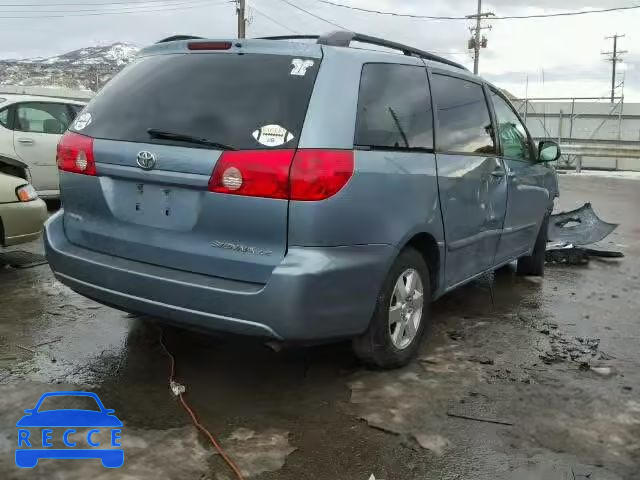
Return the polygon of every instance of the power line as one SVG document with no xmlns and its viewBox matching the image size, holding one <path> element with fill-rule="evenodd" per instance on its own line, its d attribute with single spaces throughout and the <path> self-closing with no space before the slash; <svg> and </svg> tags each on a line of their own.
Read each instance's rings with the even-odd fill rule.
<svg viewBox="0 0 640 480">
<path fill-rule="evenodd" d="M 97 13 L 102 12 L 108 13 L 115 12 L 128 12 L 147 11 L 149 7 L 156 8 L 165 8 L 182 6 L 202 3 L 204 0 L 170 0 L 157 5 L 142 5 L 118 6 L 113 10 L 97 8 L 65 10 L 45 10 L 37 9 L 36 11 L 30 10 L 15 10 L 4 12 L 0 11 L 0 14 L 29 13 L 39 14 L 54 13 L 58 13 L 93 12 Z M 228 1 L 226 2 L 219 2 L 222 3 L 232 3 Z"/>
<path fill-rule="evenodd" d="M 326 19 L 309 11 L 302 8 L 287 0 L 279 0 L 307 14 L 328 24 L 330 24 L 339 28 L 343 30 L 349 30 L 349 29 L 341 25 Z"/>
<path fill-rule="evenodd" d="M 66 13 L 55 15 L 35 15 L 5 16 L 0 16 L 0 19 L 27 19 L 50 18 L 82 17 L 91 16 L 111 15 L 132 14 L 173 11 L 180 10 L 184 10 L 209 7 L 215 5 L 229 4 L 231 2 L 228 1 L 212 4 L 204 0 L 197 0 L 201 3 L 194 3 L 183 6 L 172 8 L 158 8 L 150 9 L 128 10 L 121 11 L 111 10 L 103 10 L 95 11 L 95 13 L 83 13 L 79 14 L 71 13 Z"/>
<path fill-rule="evenodd" d="M 292 33 L 298 34 L 302 33 L 298 31 L 293 29 L 277 20 L 260 10 L 253 5 L 249 8 L 265 18 L 269 20 L 273 23 L 287 30 Z"/>
<path fill-rule="evenodd" d="M 0 7 L 25 7 L 48 6 L 88 6 L 97 7 L 113 5 L 131 5 L 142 4 L 140 5 L 159 3 L 160 5 L 169 3 L 176 0 L 142 0 L 138 1 L 119 1 L 115 2 L 93 3 L 34 3 L 12 4 L 0 4 Z"/>
<path fill-rule="evenodd" d="M 394 12 L 370 9 L 343 4 L 330 0 L 317 0 L 315 1 L 334 6 L 369 13 L 399 17 L 429 20 L 468 20 L 467 16 L 435 16 L 412 14 L 406 14 Z M 526 15 L 504 16 L 499 16 L 493 17 L 494 20 L 525 19 L 543 18 L 569 16 L 611 12 L 635 9 L 639 9 L 640 5 L 632 5 L 628 6 L 601 9 L 584 11 L 578 11 L 549 14 Z"/>
</svg>

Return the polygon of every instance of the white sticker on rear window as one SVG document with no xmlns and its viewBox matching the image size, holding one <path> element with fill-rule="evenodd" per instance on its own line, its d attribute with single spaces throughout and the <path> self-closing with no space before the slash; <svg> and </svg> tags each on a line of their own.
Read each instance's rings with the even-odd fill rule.
<svg viewBox="0 0 640 480">
<path fill-rule="evenodd" d="M 294 139 L 294 135 L 283 127 L 275 124 L 263 126 L 255 130 L 252 135 L 257 142 L 265 146 L 272 147 L 278 147 Z"/>
<path fill-rule="evenodd" d="M 291 75 L 300 76 L 305 76 L 307 69 L 314 65 L 314 61 L 306 59 L 299 59 L 297 58 L 292 60 L 292 66 Z"/>
<path fill-rule="evenodd" d="M 79 115 L 76 119 L 72 127 L 76 130 L 81 130 L 85 128 L 91 123 L 92 119 L 92 117 L 90 113 L 86 112 Z"/>
</svg>

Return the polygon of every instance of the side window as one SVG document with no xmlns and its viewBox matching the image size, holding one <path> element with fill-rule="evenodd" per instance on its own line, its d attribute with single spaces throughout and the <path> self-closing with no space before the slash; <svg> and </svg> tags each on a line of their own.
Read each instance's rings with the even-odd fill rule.
<svg viewBox="0 0 640 480">
<path fill-rule="evenodd" d="M 71 122 L 71 115 L 65 104 L 41 102 L 30 102 L 19 104 L 16 109 L 16 115 L 15 122 L 16 130 L 27 132 L 55 134 L 63 134 Z"/>
<path fill-rule="evenodd" d="M 424 67 L 392 64 L 364 64 L 361 77 L 356 126 L 355 145 L 376 148 L 404 148 L 433 149 L 433 120 L 427 75 Z"/>
<path fill-rule="evenodd" d="M 9 108 L 4 108 L 6 109 L 0 110 L 0 123 L 3 127 L 8 128 L 8 118 Z"/>
<path fill-rule="evenodd" d="M 511 159 L 523 161 L 532 161 L 531 148 L 527 131 L 511 106 L 499 95 L 493 90 L 491 96 L 493 103 L 498 125 L 498 130 L 500 137 L 504 157 Z"/>
<path fill-rule="evenodd" d="M 442 152 L 466 154 L 478 154 L 493 155 L 497 154 L 496 143 L 494 139 L 492 123 L 483 89 L 481 85 L 457 78 L 444 75 L 434 74 L 432 86 L 435 100 L 437 104 L 438 126 L 437 149 Z"/>
</svg>

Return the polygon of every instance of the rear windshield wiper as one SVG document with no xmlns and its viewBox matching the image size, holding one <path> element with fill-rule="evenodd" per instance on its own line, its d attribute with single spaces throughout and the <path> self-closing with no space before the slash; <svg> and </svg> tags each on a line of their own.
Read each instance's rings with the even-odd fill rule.
<svg viewBox="0 0 640 480">
<path fill-rule="evenodd" d="M 166 131 L 150 128 L 146 131 L 152 138 L 172 140 L 201 145 L 224 150 L 237 150 L 231 146 L 217 142 L 212 141 L 202 138 L 195 137 L 187 134 Z"/>
</svg>

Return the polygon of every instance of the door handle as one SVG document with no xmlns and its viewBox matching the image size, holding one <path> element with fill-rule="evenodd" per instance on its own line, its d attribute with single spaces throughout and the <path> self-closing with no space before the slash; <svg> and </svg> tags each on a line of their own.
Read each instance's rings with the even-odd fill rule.
<svg viewBox="0 0 640 480">
<path fill-rule="evenodd" d="M 496 170 L 495 170 L 490 173 L 494 178 L 498 178 L 499 179 L 505 177 L 505 172 L 502 170 L 498 169 Z"/>
<path fill-rule="evenodd" d="M 25 138 L 18 138 L 17 141 L 22 144 L 27 145 L 32 145 L 35 143 L 33 139 Z"/>
</svg>

